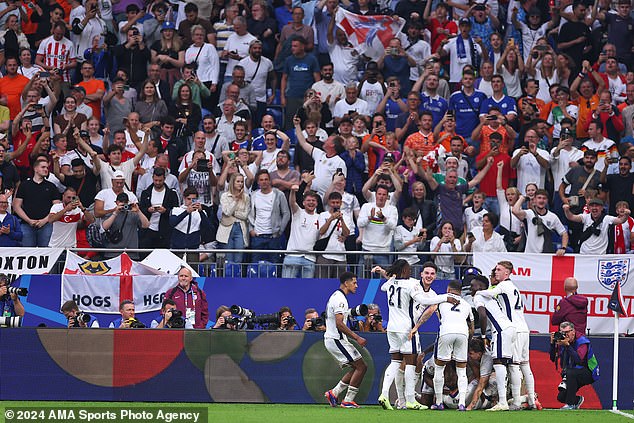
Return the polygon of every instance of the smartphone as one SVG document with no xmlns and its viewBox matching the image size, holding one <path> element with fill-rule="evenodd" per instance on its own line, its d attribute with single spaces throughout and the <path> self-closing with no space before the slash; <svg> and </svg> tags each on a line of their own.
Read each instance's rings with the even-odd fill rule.
<svg viewBox="0 0 634 423">
<path fill-rule="evenodd" d="M 128 85 L 124 85 L 123 87 L 124 91 L 128 91 L 130 90 L 130 86 Z"/>
<path fill-rule="evenodd" d="M 90 136 L 89 132 L 85 130 L 81 130 L 80 133 L 80 137 L 83 138 L 90 138 Z"/>
<path fill-rule="evenodd" d="M 49 78 L 50 76 L 50 72 L 44 71 L 42 72 L 40 72 L 39 75 L 40 78 Z"/>
<path fill-rule="evenodd" d="M 230 160 L 234 160 L 236 157 L 235 153 L 232 152 L 228 154 L 228 156 Z"/>
<path fill-rule="evenodd" d="M 515 45 L 515 40 L 512 38 L 511 37 L 508 41 L 508 45 L 511 47 L 514 47 Z"/>
<path fill-rule="evenodd" d="M 336 171 L 335 175 L 336 174 L 342 174 L 343 172 L 342 173 L 342 168 L 337 168 Z"/>
<path fill-rule="evenodd" d="M 350 115 L 356 113 L 356 110 L 351 109 L 349 110 L 348 111 L 348 115 Z"/>
<path fill-rule="evenodd" d="M 207 172 L 208 170 L 208 166 L 209 160 L 205 159 L 201 159 L 203 160 L 198 160 L 196 168 L 196 171 L 201 172 Z"/>
<path fill-rule="evenodd" d="M 396 88 L 396 84 L 397 85 L 395 81 L 393 81 L 389 83 L 389 87 L 392 88 Z"/>
<path fill-rule="evenodd" d="M 33 106 L 34 110 L 41 110 L 43 109 L 43 105 L 41 104 L 36 104 Z"/>
<path fill-rule="evenodd" d="M 486 120 L 496 120 L 497 118 L 497 116 L 495 115 L 487 115 L 486 118 Z"/>
</svg>

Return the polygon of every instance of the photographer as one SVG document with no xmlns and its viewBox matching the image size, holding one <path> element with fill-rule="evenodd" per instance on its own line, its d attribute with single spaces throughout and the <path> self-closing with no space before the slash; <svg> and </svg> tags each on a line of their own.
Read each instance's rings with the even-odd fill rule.
<svg viewBox="0 0 634 423">
<path fill-rule="evenodd" d="M 97 320 L 92 318 L 89 314 L 80 311 L 77 304 L 72 300 L 68 300 L 61 306 L 61 311 L 68 320 L 67 328 L 86 328 L 88 327 L 93 328 L 98 328 L 99 324 Z"/>
<path fill-rule="evenodd" d="M 221 305 L 216 311 L 216 321 L 212 328 L 213 329 L 222 329 L 237 330 L 236 326 L 228 321 L 232 318 L 232 313 L 229 307 L 225 306 L 226 305 Z"/>
<path fill-rule="evenodd" d="M 320 316 L 316 309 L 312 308 L 308 308 L 305 312 L 305 320 L 304 324 L 302 328 L 303 331 L 316 331 L 323 332 L 326 330 L 325 323 L 324 319 L 320 317 Z"/>
<path fill-rule="evenodd" d="M 561 367 L 562 381 L 559 385 L 558 401 L 565 404 L 561 410 L 572 410 L 579 409 L 584 401 L 584 397 L 576 394 L 581 387 L 594 383 L 599 377 L 599 367 L 597 359 L 593 352 L 590 342 L 581 332 L 577 333 L 574 324 L 570 322 L 564 322 L 559 325 L 559 332 L 551 332 L 550 360 L 555 362 L 556 368 Z"/>
<path fill-rule="evenodd" d="M 25 310 L 23 305 L 20 300 L 19 296 L 15 293 L 8 294 L 9 283 L 8 276 L 4 274 L 0 274 L 0 305 L 2 312 L 2 316 L 7 317 L 17 317 L 15 316 L 23 317 L 25 314 Z"/>
<path fill-rule="evenodd" d="M 119 310 L 121 317 L 116 319 L 110 323 L 109 328 L 144 328 L 145 326 L 139 320 L 135 318 L 135 306 L 133 301 L 129 300 L 123 300 L 120 305 Z"/>
<path fill-rule="evenodd" d="M 153 328 L 177 328 L 194 329 L 190 322 L 183 319 L 182 314 L 183 313 L 178 310 L 175 301 L 170 299 L 164 299 L 160 312 L 162 318 L 160 322 L 153 320 L 150 327 Z"/>
<path fill-rule="evenodd" d="M 383 322 L 379 306 L 376 304 L 368 304 L 368 313 L 365 322 L 360 320 L 359 325 L 359 331 L 366 332 L 385 332 L 382 322 Z"/>
<path fill-rule="evenodd" d="M 117 194 L 116 201 L 116 208 L 113 212 L 102 224 L 103 228 L 108 234 L 105 248 L 119 250 L 104 253 L 105 258 L 117 257 L 122 249 L 134 249 L 138 248 L 138 228 L 149 228 L 149 221 L 145 215 L 140 210 L 138 203 L 134 202 L 130 204 L 129 199 L 129 195 L 125 192 Z M 138 253 L 128 253 L 133 260 L 138 259 Z"/>
<path fill-rule="evenodd" d="M 286 306 L 284 306 L 279 309 L 278 316 L 279 314 L 278 330 L 297 330 L 296 321 L 294 317 L 292 316 L 292 312 L 290 308 Z"/>
</svg>

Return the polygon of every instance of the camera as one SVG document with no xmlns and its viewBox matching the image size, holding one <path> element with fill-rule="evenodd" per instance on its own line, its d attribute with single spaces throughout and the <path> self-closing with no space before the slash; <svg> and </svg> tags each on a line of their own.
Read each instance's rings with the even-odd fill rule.
<svg viewBox="0 0 634 423">
<path fill-rule="evenodd" d="M 382 316 L 380 314 L 377 314 L 373 315 L 373 320 L 377 323 L 381 323 L 383 320 Z"/>
<path fill-rule="evenodd" d="M 28 290 L 27 288 L 15 287 L 8 286 L 7 289 L 7 294 L 14 294 L 20 296 L 27 296 L 28 294 Z"/>
<path fill-rule="evenodd" d="M 16 317 L 0 317 L 0 326 L 5 327 L 21 327 L 23 322 L 23 317 L 19 316 L 14 316 Z"/>
<path fill-rule="evenodd" d="M 49 78 L 50 76 L 50 72 L 42 71 L 44 72 L 40 72 L 39 75 L 40 78 Z"/>
<path fill-rule="evenodd" d="M 182 317 L 183 315 L 182 311 L 179 310 L 174 308 L 175 309 L 171 309 L 171 316 L 165 324 L 166 327 L 171 328 L 185 328 L 185 319 Z"/>
<path fill-rule="evenodd" d="M 90 322 L 91 318 L 90 314 L 83 312 L 78 312 L 74 318 L 74 322 L 73 327 L 81 327 L 80 323 L 88 324 Z"/>
<path fill-rule="evenodd" d="M 209 160 L 207 159 L 199 159 L 196 166 L 196 171 L 199 172 L 206 172 L 209 170 L 208 167 Z"/>
<path fill-rule="evenodd" d="M 242 307 L 238 305 L 232 305 L 230 308 L 232 314 L 239 315 L 237 316 L 248 318 L 252 318 L 256 315 L 255 314 L 252 310 L 245 308 Z"/>
<path fill-rule="evenodd" d="M 555 332 L 553 338 L 555 342 L 562 341 L 566 336 L 562 332 L 558 331 L 559 332 Z"/>
<path fill-rule="evenodd" d="M 291 315 L 285 317 L 280 319 L 280 323 L 284 326 L 289 327 L 293 327 L 296 323 L 296 322 L 295 318 Z"/>
<path fill-rule="evenodd" d="M 310 320 L 311 324 L 310 328 L 307 329 L 315 331 L 319 327 L 325 326 L 325 322 L 323 318 L 321 317 L 317 317 L 315 318 L 311 318 Z"/>
<path fill-rule="evenodd" d="M 136 318 L 130 318 L 125 321 L 129 324 L 130 329 L 131 328 L 145 328 L 146 326 Z"/>
<path fill-rule="evenodd" d="M 122 210 L 127 212 L 128 211 L 130 210 L 130 206 L 129 204 L 125 204 L 122 206 Z"/>
<path fill-rule="evenodd" d="M 368 306 L 365 304 L 361 304 L 356 307 L 349 309 L 351 317 L 367 316 L 368 312 Z"/>
<path fill-rule="evenodd" d="M 43 109 L 43 105 L 41 104 L 36 104 L 33 106 L 34 110 L 41 110 Z"/>
<path fill-rule="evenodd" d="M 227 327 L 228 325 L 232 325 L 237 327 L 241 324 L 241 320 L 238 318 L 231 316 L 226 316 L 228 317 L 224 317 L 224 326 Z"/>
<path fill-rule="evenodd" d="M 138 29 L 136 28 L 134 28 L 132 32 L 133 36 L 137 36 L 141 34 L 140 33 Z"/>
<path fill-rule="evenodd" d="M 81 130 L 79 134 L 81 138 L 90 138 L 90 136 L 89 132 L 85 130 Z"/>
</svg>

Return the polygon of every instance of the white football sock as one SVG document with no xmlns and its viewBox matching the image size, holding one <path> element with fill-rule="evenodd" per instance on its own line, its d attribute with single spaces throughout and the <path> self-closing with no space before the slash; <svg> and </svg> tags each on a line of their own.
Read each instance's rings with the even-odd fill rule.
<svg viewBox="0 0 634 423">
<path fill-rule="evenodd" d="M 406 402 L 411 403 L 415 403 L 415 373 L 416 375 L 415 369 L 415 365 L 406 365 L 404 374 L 405 378 L 405 396 Z"/>
<path fill-rule="evenodd" d="M 439 404 L 443 403 L 444 374 L 445 365 L 440 366 L 440 365 L 435 364 L 434 376 L 433 379 L 435 398 L 434 404 Z"/>
<path fill-rule="evenodd" d="M 466 367 L 462 368 L 456 367 L 456 370 L 458 378 L 457 382 L 458 386 L 459 396 L 459 405 L 465 405 L 467 390 L 468 384 L 468 380 L 466 372 Z"/>
<path fill-rule="evenodd" d="M 338 382 L 338 383 L 332 390 L 335 396 L 339 397 L 348 387 L 348 384 L 345 383 L 341 381 Z"/>
<path fill-rule="evenodd" d="M 506 366 L 502 364 L 495 364 L 493 365 L 495 372 L 495 377 L 497 385 L 499 399 L 499 403 L 507 404 L 506 385 L 506 377 L 507 373 Z"/>
<path fill-rule="evenodd" d="M 513 403 L 516 406 L 521 406 L 521 400 L 520 395 L 522 378 L 522 374 L 519 367 L 519 364 L 509 364 L 509 373 Z"/>
<path fill-rule="evenodd" d="M 396 377 L 397 373 L 400 369 L 401 361 L 392 360 L 386 369 L 383 377 L 383 381 L 381 394 L 387 398 L 389 398 L 389 392 L 390 388 Z"/>
<path fill-rule="evenodd" d="M 529 363 L 523 363 L 519 366 L 524 377 L 524 381 L 526 388 L 528 399 L 528 403 L 531 407 L 535 405 L 535 382 L 533 374 Z"/>
<path fill-rule="evenodd" d="M 346 395 L 344 399 L 344 402 L 353 402 L 357 394 L 359 389 L 357 387 L 349 386 L 348 385 L 348 389 Z"/>
<path fill-rule="evenodd" d="M 405 381 L 404 370 L 399 368 L 396 374 L 395 381 L 397 396 L 400 402 L 403 404 L 405 403 Z"/>
</svg>

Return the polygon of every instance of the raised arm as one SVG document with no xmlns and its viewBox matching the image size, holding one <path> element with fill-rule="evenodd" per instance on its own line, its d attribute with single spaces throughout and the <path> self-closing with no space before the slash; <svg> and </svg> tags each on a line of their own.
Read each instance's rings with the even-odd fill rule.
<svg viewBox="0 0 634 423">
<path fill-rule="evenodd" d="M 512 208 L 512 213 L 520 220 L 524 220 L 526 217 L 526 213 L 522 208 L 522 204 L 524 203 L 525 199 L 524 195 L 520 195 L 518 199 Z"/>
</svg>

